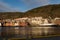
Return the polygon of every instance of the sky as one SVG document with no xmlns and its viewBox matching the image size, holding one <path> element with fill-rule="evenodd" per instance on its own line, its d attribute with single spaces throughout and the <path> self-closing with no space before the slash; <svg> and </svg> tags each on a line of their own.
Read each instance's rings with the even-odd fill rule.
<svg viewBox="0 0 60 40">
<path fill-rule="evenodd" d="M 34 8 L 47 5 L 52 4 L 60 4 L 60 0 L 0 0 L 0 12 L 25 12 Z"/>
</svg>

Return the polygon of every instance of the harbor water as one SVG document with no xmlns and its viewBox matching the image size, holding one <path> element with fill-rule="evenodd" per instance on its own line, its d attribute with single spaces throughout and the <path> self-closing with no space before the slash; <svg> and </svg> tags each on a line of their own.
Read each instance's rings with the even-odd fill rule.
<svg viewBox="0 0 60 40">
<path fill-rule="evenodd" d="M 42 26 L 38 27 L 26 27 L 14 26 L 16 27 L 10 26 L 12 27 L 0 27 L 0 37 L 7 38 L 5 37 L 12 38 L 31 38 L 44 36 L 49 36 L 53 35 L 51 36 L 56 35 L 60 35 L 60 31 L 59 33 L 60 30 L 60 27 L 58 26 L 54 27 L 56 26 L 49 26 L 45 27 L 47 26 L 41 27 Z"/>
</svg>

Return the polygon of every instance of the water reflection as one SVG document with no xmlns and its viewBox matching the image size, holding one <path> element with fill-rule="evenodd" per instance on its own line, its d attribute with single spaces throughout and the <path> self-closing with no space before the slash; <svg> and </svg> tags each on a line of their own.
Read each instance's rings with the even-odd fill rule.
<svg viewBox="0 0 60 40">
<path fill-rule="evenodd" d="M 37 36 L 44 36 L 53 35 L 60 34 L 59 29 L 60 31 L 60 28 L 58 27 L 0 27 L 0 36 L 4 37 L 8 36 L 6 37 L 21 37 L 19 38 L 23 37 L 32 36 L 32 37 Z"/>
</svg>

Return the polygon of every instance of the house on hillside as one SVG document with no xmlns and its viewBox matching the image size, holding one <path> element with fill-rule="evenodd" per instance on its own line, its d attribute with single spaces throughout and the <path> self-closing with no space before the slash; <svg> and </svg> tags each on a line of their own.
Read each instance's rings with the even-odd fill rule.
<svg viewBox="0 0 60 40">
<path fill-rule="evenodd" d="M 54 20 L 54 24 L 60 25 L 60 18 L 55 18 Z"/>
</svg>

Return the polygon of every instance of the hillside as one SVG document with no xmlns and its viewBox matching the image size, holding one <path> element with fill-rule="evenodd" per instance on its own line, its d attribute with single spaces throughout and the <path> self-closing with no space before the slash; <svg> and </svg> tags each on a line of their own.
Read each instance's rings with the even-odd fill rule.
<svg viewBox="0 0 60 40">
<path fill-rule="evenodd" d="M 9 19 L 10 17 L 10 19 L 22 17 L 26 17 L 30 16 L 33 17 L 37 16 L 41 16 L 45 18 L 49 18 L 47 17 L 50 16 L 53 18 L 56 17 L 60 17 L 60 4 L 56 5 L 49 5 L 43 6 L 29 10 L 28 11 L 24 13 L 20 12 L 0 12 L 0 19 Z"/>
<path fill-rule="evenodd" d="M 60 5 L 46 5 L 48 6 L 44 6 L 36 8 L 35 8 L 26 12 L 26 15 L 31 16 L 39 16 L 46 17 L 51 16 L 52 18 L 56 17 L 60 17 Z"/>
<path fill-rule="evenodd" d="M 19 18 L 23 16 L 25 14 L 21 12 L 0 12 L 0 19 L 8 19 Z"/>
</svg>

